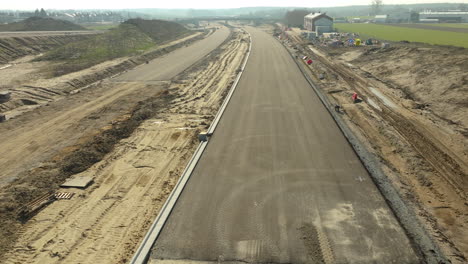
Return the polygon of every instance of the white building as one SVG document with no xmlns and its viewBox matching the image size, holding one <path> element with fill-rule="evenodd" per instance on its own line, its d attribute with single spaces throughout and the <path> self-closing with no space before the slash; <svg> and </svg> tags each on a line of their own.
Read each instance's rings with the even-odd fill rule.
<svg viewBox="0 0 468 264">
<path fill-rule="evenodd" d="M 390 22 L 388 20 L 388 15 L 376 15 L 374 19 L 374 22 L 377 23 L 386 23 Z"/>
<path fill-rule="evenodd" d="M 424 12 L 420 12 L 419 15 L 419 19 L 423 20 L 426 19 L 438 19 L 440 23 L 441 22 L 453 22 L 464 23 L 468 23 L 468 12 L 464 11 L 454 11 L 436 12 L 426 11 Z"/>
<path fill-rule="evenodd" d="M 325 14 L 326 13 L 313 13 L 306 15 L 304 18 L 304 28 L 307 30 L 315 32 L 319 29 L 318 33 L 331 32 L 333 29 L 333 19 Z"/>
</svg>

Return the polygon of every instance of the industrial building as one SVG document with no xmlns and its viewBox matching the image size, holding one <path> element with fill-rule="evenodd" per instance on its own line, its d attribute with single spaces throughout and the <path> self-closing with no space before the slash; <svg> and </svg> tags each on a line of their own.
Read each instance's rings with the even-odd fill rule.
<svg viewBox="0 0 468 264">
<path fill-rule="evenodd" d="M 377 15 L 375 16 L 374 21 L 376 23 L 409 23 L 411 20 L 411 13 L 408 11 L 402 11 L 400 12 L 391 14 Z"/>
<path fill-rule="evenodd" d="M 309 31 L 316 32 L 317 35 L 321 35 L 323 33 L 332 32 L 333 30 L 333 19 L 325 14 L 326 13 L 310 13 L 304 17 L 304 28 Z"/>
<path fill-rule="evenodd" d="M 377 23 L 388 23 L 389 21 L 388 15 L 376 15 L 374 19 L 374 22 Z"/>
<path fill-rule="evenodd" d="M 468 23 L 468 12 L 466 11 L 452 11 L 438 12 L 427 11 L 423 12 L 419 12 L 419 19 L 423 21 L 427 21 L 427 19 L 433 20 L 437 18 L 437 22 L 447 22 L 464 23 Z"/>
</svg>

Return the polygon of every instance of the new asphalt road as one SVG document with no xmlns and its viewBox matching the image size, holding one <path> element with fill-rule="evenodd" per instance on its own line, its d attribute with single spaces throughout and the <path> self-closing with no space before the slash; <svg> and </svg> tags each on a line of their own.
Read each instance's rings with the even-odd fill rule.
<svg viewBox="0 0 468 264">
<path fill-rule="evenodd" d="M 418 259 L 408 239 L 360 161 L 285 49 L 280 43 L 271 36 L 257 29 L 248 28 L 253 40 L 251 55 L 243 75 L 229 105 L 194 172 L 172 212 L 153 248 L 151 263 L 189 263 L 193 261 L 238 263 L 419 263 Z"/>
</svg>

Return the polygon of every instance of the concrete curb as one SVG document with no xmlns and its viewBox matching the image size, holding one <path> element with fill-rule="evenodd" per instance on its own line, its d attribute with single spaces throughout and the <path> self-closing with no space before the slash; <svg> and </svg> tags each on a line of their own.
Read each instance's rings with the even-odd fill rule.
<svg viewBox="0 0 468 264">
<path fill-rule="evenodd" d="M 170 214 L 197 164 L 203 153 L 209 141 L 204 142 L 200 142 L 192 157 L 181 176 L 175 187 L 164 204 L 155 220 L 129 263 L 132 264 L 145 264 L 150 256 L 151 250 Z M 235 90 L 244 70 L 250 54 L 252 41 L 249 33 L 250 42 L 247 54 L 241 67 L 241 71 L 238 75 L 229 92 L 222 104 L 213 121 L 209 128 L 208 133 L 212 134 L 215 130 Z"/>
<path fill-rule="evenodd" d="M 413 244 L 417 252 L 422 256 L 424 263 L 435 264 L 450 263 L 446 258 L 439 248 L 432 240 L 417 218 L 413 210 L 406 205 L 398 192 L 381 169 L 381 165 L 377 156 L 367 150 L 357 137 L 353 133 L 341 118 L 341 116 L 333 110 L 333 105 L 310 78 L 307 73 L 303 63 L 298 61 L 288 48 L 283 45 L 321 101 L 326 108 L 361 161 L 370 175 L 372 179 L 380 191 Z"/>
</svg>

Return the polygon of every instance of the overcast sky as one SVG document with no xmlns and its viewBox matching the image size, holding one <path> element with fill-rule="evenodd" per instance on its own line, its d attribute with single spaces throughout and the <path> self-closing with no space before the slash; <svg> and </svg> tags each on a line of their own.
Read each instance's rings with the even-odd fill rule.
<svg viewBox="0 0 468 264">
<path fill-rule="evenodd" d="M 361 5 L 368 5 L 372 0 L 328 0 L 324 1 L 312 0 L 233 0 L 229 1 L 223 0 L 133 0 L 129 1 L 103 0 L 10 0 L 1 0 L 0 9 L 8 9 L 29 10 L 38 8 L 53 9 L 117 9 L 140 8 L 194 8 L 201 9 L 224 8 L 252 7 L 255 6 L 286 6 L 309 7 L 323 7 L 338 6 Z M 468 3 L 468 0 L 383 0 L 384 4 L 399 4 L 422 3 L 437 3 L 441 2 L 446 3 Z"/>
</svg>

